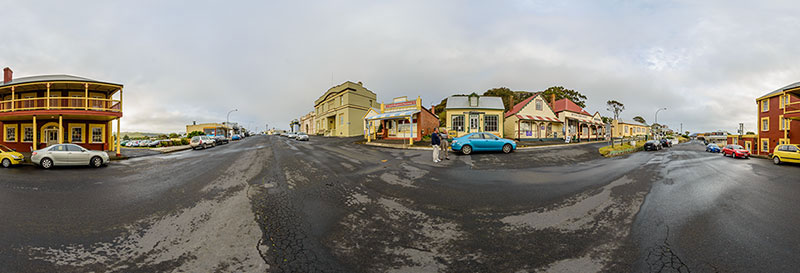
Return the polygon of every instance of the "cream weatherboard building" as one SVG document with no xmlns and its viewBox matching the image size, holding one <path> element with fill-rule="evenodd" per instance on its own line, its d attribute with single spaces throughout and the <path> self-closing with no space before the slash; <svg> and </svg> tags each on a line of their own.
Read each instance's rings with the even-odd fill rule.
<svg viewBox="0 0 800 273">
<path fill-rule="evenodd" d="M 646 136 L 650 134 L 651 129 L 649 125 L 641 123 L 634 121 L 628 121 L 619 119 L 621 120 L 614 120 L 612 123 L 612 134 L 613 138 L 623 138 L 627 137 Z"/>
<path fill-rule="evenodd" d="M 355 136 L 359 136 L 364 134 L 363 119 L 371 107 L 379 107 L 376 94 L 365 88 L 361 82 L 357 83 L 348 81 L 331 88 L 315 101 L 315 125 L 316 133 L 326 136 L 348 137 Z"/>
</svg>

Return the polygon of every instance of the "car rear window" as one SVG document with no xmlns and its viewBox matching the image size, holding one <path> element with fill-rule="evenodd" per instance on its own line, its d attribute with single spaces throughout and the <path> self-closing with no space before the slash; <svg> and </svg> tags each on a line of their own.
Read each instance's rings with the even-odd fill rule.
<svg viewBox="0 0 800 273">
<path fill-rule="evenodd" d="M 48 151 L 66 151 L 65 145 L 57 145 L 53 147 Z"/>
</svg>

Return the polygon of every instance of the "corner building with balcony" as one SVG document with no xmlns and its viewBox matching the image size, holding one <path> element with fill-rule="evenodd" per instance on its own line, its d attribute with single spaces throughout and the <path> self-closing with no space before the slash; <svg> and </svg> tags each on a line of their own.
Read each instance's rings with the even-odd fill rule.
<svg viewBox="0 0 800 273">
<path fill-rule="evenodd" d="M 756 99 L 758 110 L 758 128 L 757 151 L 759 155 L 771 155 L 776 146 L 782 144 L 800 144 L 800 107 L 800 82 L 796 82 L 768 93 Z"/>
<path fill-rule="evenodd" d="M 112 127 L 115 120 L 117 124 L 117 135 L 120 130 L 120 119 L 122 115 L 122 84 L 106 82 L 68 75 L 48 75 L 14 78 L 11 69 L 5 67 L 3 83 L 0 87 L 0 127 L 2 127 L 2 144 L 21 152 L 28 152 L 54 144 L 73 143 L 92 150 L 113 151 L 120 152 L 120 145 L 114 142 Z"/>
</svg>

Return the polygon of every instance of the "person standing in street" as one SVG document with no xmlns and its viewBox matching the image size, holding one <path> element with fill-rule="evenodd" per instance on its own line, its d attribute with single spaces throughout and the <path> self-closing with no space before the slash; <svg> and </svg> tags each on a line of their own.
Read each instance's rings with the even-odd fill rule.
<svg viewBox="0 0 800 273">
<path fill-rule="evenodd" d="M 438 130 L 438 128 L 434 128 L 432 133 L 431 136 L 431 143 L 433 150 L 433 162 L 436 163 L 440 162 L 439 156 L 439 152 L 441 143 L 440 136 Z"/>
<path fill-rule="evenodd" d="M 440 143 L 441 141 L 440 149 L 441 147 L 440 156 L 440 160 L 450 160 L 448 154 L 449 143 L 448 142 L 448 137 L 447 133 L 445 129 L 443 129 L 440 135 L 441 136 Z"/>
</svg>

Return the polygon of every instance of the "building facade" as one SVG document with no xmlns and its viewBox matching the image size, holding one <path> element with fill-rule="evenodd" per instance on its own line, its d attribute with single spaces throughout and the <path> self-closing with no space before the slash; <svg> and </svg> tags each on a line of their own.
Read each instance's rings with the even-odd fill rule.
<svg viewBox="0 0 800 273">
<path fill-rule="evenodd" d="M 187 135 L 194 131 L 198 131 L 202 132 L 206 135 L 213 136 L 221 136 L 230 137 L 233 132 L 233 126 L 228 125 L 224 123 L 204 123 L 198 124 L 186 125 L 186 133 Z"/>
<path fill-rule="evenodd" d="M 756 99 L 758 110 L 758 135 L 757 154 L 762 155 L 770 155 L 776 146 L 782 144 L 800 144 L 800 110 L 800 81 L 770 92 Z"/>
<path fill-rule="evenodd" d="M 758 135 L 754 134 L 748 134 L 744 135 L 727 135 L 727 144 L 734 144 L 742 146 L 752 154 L 756 153 L 757 146 L 758 140 Z"/>
<path fill-rule="evenodd" d="M 315 126 L 315 113 L 316 112 L 312 111 L 307 114 L 301 117 L 300 120 L 300 131 L 305 133 L 308 134 L 314 134 L 316 133 Z"/>
<path fill-rule="evenodd" d="M 452 96 L 447 99 L 445 108 L 446 122 L 446 128 L 450 136 L 455 137 L 459 137 L 469 133 L 480 132 L 490 133 L 502 138 L 504 134 L 503 130 L 504 126 L 504 121 L 503 119 L 505 107 L 500 97 L 470 95 L 472 96 Z"/>
<path fill-rule="evenodd" d="M 605 125 L 600 118 L 599 114 L 595 115 L 590 114 L 569 99 L 563 99 L 553 102 L 551 107 L 558 118 L 563 124 L 562 133 L 565 137 L 569 137 L 570 139 L 585 140 L 599 140 L 604 138 L 605 134 Z M 555 98 L 553 97 L 551 101 Z"/>
<path fill-rule="evenodd" d="M 424 135 L 429 135 L 433 130 L 439 126 L 439 118 L 430 110 L 422 106 L 421 97 L 414 100 L 408 100 L 406 96 L 393 99 L 392 103 L 388 104 L 381 103 L 380 109 L 372 109 L 368 111 L 364 118 L 364 128 L 367 141 L 374 139 L 408 139 L 412 141 L 420 141 Z"/>
<path fill-rule="evenodd" d="M 370 107 L 379 107 L 376 98 L 376 94 L 365 88 L 361 82 L 357 83 L 348 81 L 331 88 L 315 101 L 315 124 L 316 134 L 320 134 L 326 136 L 347 137 L 363 135 L 363 118 Z"/>
<path fill-rule="evenodd" d="M 25 77 L 14 79 L 12 69 L 4 68 L 4 81 L 0 87 L 0 126 L 3 130 L 1 143 L 18 151 L 26 152 L 43 148 L 52 144 L 73 143 L 88 149 L 121 152 L 118 141 L 115 145 L 112 129 L 113 121 L 117 122 L 117 135 L 120 130 L 120 119 L 122 115 L 122 84 L 98 81 L 86 78 L 67 75 L 48 75 Z"/>
<path fill-rule="evenodd" d="M 634 121 L 623 120 L 619 119 L 620 120 L 612 120 L 612 137 L 615 138 L 643 137 L 650 135 L 651 131 L 651 127 L 647 124 L 641 123 Z"/>
<path fill-rule="evenodd" d="M 559 119 L 539 92 L 515 105 L 508 111 L 504 115 L 504 136 L 515 139 L 522 141 L 539 141 L 563 139 L 563 122 Z"/>
</svg>

